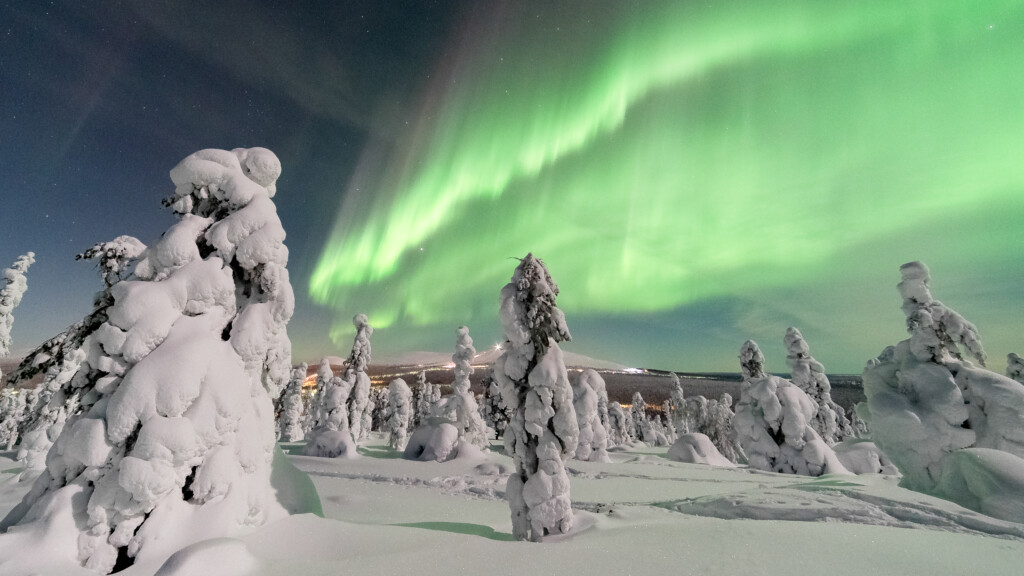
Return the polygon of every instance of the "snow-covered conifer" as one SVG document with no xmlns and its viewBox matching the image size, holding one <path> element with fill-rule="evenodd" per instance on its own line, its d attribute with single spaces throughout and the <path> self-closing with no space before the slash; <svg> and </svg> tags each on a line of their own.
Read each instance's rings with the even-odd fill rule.
<svg viewBox="0 0 1024 576">
<path fill-rule="evenodd" d="M 699 433 L 707 435 L 708 424 L 709 420 L 709 404 L 708 399 L 701 395 L 687 397 L 684 401 L 683 419 L 684 424 L 689 433 Z"/>
<path fill-rule="evenodd" d="M 370 340 L 373 330 L 365 314 L 357 314 L 353 319 L 356 332 L 352 349 L 346 363 L 344 380 L 348 383 L 350 392 L 348 399 L 349 413 L 349 423 L 353 441 L 360 442 L 364 440 L 369 436 L 370 413 L 369 408 L 370 379 L 366 372 L 371 359 L 371 351 Z"/>
<path fill-rule="evenodd" d="M 800 331 L 794 327 L 788 327 L 784 340 L 787 350 L 787 362 L 791 370 L 791 381 L 805 392 L 818 405 L 818 410 L 811 422 L 812 426 L 825 442 L 832 445 L 853 434 L 843 408 L 835 403 L 831 397 L 831 386 L 823 365 L 810 355 L 808 346 Z"/>
<path fill-rule="evenodd" d="M 1011 487 L 1006 484 L 1008 479 L 1024 479 L 1024 384 L 982 368 L 985 356 L 977 329 L 956 312 L 931 297 L 930 276 L 927 267 L 918 261 L 902 265 L 899 287 L 910 338 L 887 348 L 864 369 L 863 381 L 867 402 L 857 410 L 871 428 L 871 439 L 902 472 L 901 486 L 948 497 L 966 506 L 1005 518 L 1024 521 L 1020 507 L 985 502 L 993 495 L 1008 489 L 1024 493 L 1024 480 Z M 981 367 L 963 358 L 964 354 L 973 357 Z"/>
<path fill-rule="evenodd" d="M 675 431 L 680 435 L 685 434 L 690 432 L 687 426 L 685 397 L 683 386 L 678 376 L 672 371 L 671 376 L 673 381 L 669 401 L 669 417 Z"/>
<path fill-rule="evenodd" d="M 628 420 L 628 411 L 624 410 L 620 403 L 616 402 L 608 402 L 608 416 L 609 420 L 608 435 L 608 442 L 609 446 L 617 446 L 631 442 L 630 432 L 633 424 Z"/>
<path fill-rule="evenodd" d="M 288 378 L 290 344 L 285 328 L 295 305 L 286 267 L 285 235 L 272 202 L 281 165 L 271 151 L 255 148 L 231 151 L 203 150 L 187 157 L 170 172 L 176 187 L 173 196 L 164 202 L 181 218 L 137 262 L 134 279 L 113 284 L 109 292 L 109 305 L 84 342 L 86 359 L 70 383 L 80 400 L 83 412 L 69 419 L 47 458 L 46 467 L 24 499 L 2 522 L 4 529 L 18 523 L 43 523 L 42 527 L 9 533 L 3 538 L 44 537 L 52 549 L 73 549 L 84 567 L 104 574 L 138 560 L 156 561 L 199 539 L 238 534 L 286 514 L 270 484 L 270 465 L 274 448 L 272 401 Z M 51 529 L 58 520 L 63 528 Z"/>
<path fill-rule="evenodd" d="M 371 388 L 372 419 L 371 430 L 376 431 L 386 431 L 389 429 L 388 424 L 390 419 L 389 410 L 389 405 L 390 391 L 389 387 Z"/>
<path fill-rule="evenodd" d="M 737 445 L 733 427 L 733 420 L 735 415 L 732 409 L 732 396 L 724 392 L 719 399 L 708 403 L 706 432 L 704 432 L 716 447 L 722 456 L 735 463 L 741 459 L 742 449 Z"/>
<path fill-rule="evenodd" d="M 457 330 L 456 350 L 452 357 L 455 366 L 454 371 L 455 378 L 452 385 L 453 391 L 444 404 L 445 417 L 459 430 L 459 438 L 479 448 L 488 448 L 487 428 L 480 415 L 478 406 L 470 390 L 470 376 L 474 370 L 471 363 L 476 352 L 467 327 L 461 325 Z"/>
<path fill-rule="evenodd" d="M 413 400 L 414 412 L 412 423 L 412 428 L 419 426 L 425 418 L 429 416 L 429 407 L 430 385 L 426 377 L 426 371 L 420 371 L 417 377 L 417 382 L 415 387 Z"/>
<path fill-rule="evenodd" d="M 483 416 L 486 424 L 495 432 L 495 438 L 502 437 L 509 421 L 511 417 L 511 413 L 501 398 L 501 392 L 491 373 L 484 381 L 484 387 L 485 391 L 484 398 L 482 405 Z"/>
<path fill-rule="evenodd" d="M 598 410 L 599 396 L 593 385 L 593 376 L 598 373 L 589 369 L 580 373 L 572 387 L 575 409 L 580 432 L 578 447 L 574 457 L 580 460 L 600 462 L 610 462 L 607 452 L 608 434 L 600 419 Z"/>
<path fill-rule="evenodd" d="M 399 378 L 392 381 L 389 385 L 388 410 L 389 416 L 387 425 L 389 432 L 389 445 L 396 450 L 404 450 L 408 441 L 408 431 L 413 412 L 412 407 L 412 393 L 405 381 Z"/>
<path fill-rule="evenodd" d="M 9 354 L 12 341 L 11 333 L 14 321 L 13 311 L 20 303 L 27 288 L 26 271 L 35 261 L 34 252 L 28 252 L 17 259 L 11 267 L 4 270 L 5 285 L 0 291 L 0 359 L 4 358 Z M 2 373 L 0 373 L 0 381 L 2 381 Z"/>
<path fill-rule="evenodd" d="M 674 443 L 678 436 L 678 433 L 673 422 L 672 415 L 672 408 L 670 400 L 664 400 L 661 407 L 662 411 L 662 416 L 664 419 L 662 423 L 665 433 L 670 443 Z"/>
<path fill-rule="evenodd" d="M 638 391 L 633 394 L 630 413 L 634 427 L 634 432 L 633 436 L 636 440 L 647 443 L 651 443 L 653 439 L 649 433 L 650 427 L 647 415 L 647 406 L 640 392 Z"/>
<path fill-rule="evenodd" d="M 67 418 L 77 412 L 77 396 L 67 397 L 64 390 L 87 356 L 82 349 L 78 348 L 65 355 L 60 364 L 53 364 L 47 371 L 43 382 L 37 387 L 39 408 L 37 412 L 29 414 L 29 421 L 16 457 L 24 470 L 18 478 L 23 481 L 31 480 L 38 476 L 45 467 L 46 454 L 62 430 Z"/>
<path fill-rule="evenodd" d="M 517 540 L 540 541 L 544 535 L 568 532 L 572 526 L 573 516 L 564 461 L 574 454 L 578 445 L 579 430 L 572 402 L 572 393 L 558 341 L 571 339 L 562 311 L 556 307 L 557 286 L 541 261 L 529 253 L 516 268 L 511 281 L 501 291 L 500 316 L 505 335 L 502 354 L 495 363 L 494 374 L 505 402 L 514 412 L 505 435 L 505 452 L 513 457 L 515 469 L 509 478 L 506 491 L 512 515 L 513 533 Z"/>
<path fill-rule="evenodd" d="M 291 377 L 283 396 L 280 420 L 280 440 L 287 442 L 300 442 L 305 438 L 302 426 L 304 405 L 302 399 L 302 389 L 308 368 L 305 362 L 292 370 Z"/>
<path fill-rule="evenodd" d="M 25 414 L 25 397 L 24 390 L 7 387 L 0 394 L 0 446 L 9 451 L 13 449 L 19 438 L 19 433 Z"/>
<path fill-rule="evenodd" d="M 108 288 L 127 277 L 130 271 L 131 266 L 143 253 L 146 246 L 136 238 L 128 235 L 122 235 L 111 241 L 98 243 L 81 253 L 75 256 L 75 260 L 87 260 L 98 259 L 98 266 L 105 284 Z"/>
<path fill-rule="evenodd" d="M 1007 359 L 1007 376 L 1018 382 L 1024 384 L 1024 359 L 1014 353 L 1009 353 Z"/>
<path fill-rule="evenodd" d="M 316 389 L 312 399 L 313 410 L 311 415 L 313 420 L 314 427 L 321 427 L 326 424 L 327 414 L 330 410 L 326 408 L 326 401 L 335 378 L 329 359 L 325 356 L 318 367 L 316 377 Z M 345 428 L 347 428 L 348 417 L 346 406 L 344 416 Z M 337 409 L 336 405 L 331 409 Z"/>
<path fill-rule="evenodd" d="M 340 456 L 347 456 L 351 457 L 355 455 L 355 443 L 352 437 L 349 416 L 348 400 L 351 392 L 351 382 L 338 376 L 331 376 L 329 382 L 322 389 L 322 401 L 318 411 L 318 422 L 308 436 L 304 453 L 309 456 L 333 458 Z M 318 382 L 327 379 L 328 375 L 324 372 L 318 372 Z"/>
<path fill-rule="evenodd" d="M 763 370 L 763 357 L 756 343 L 748 340 L 741 349 L 740 358 L 744 376 L 741 386 L 741 396 L 733 421 L 737 441 L 745 454 L 751 467 L 763 470 L 814 476 L 830 473 L 846 473 L 832 449 L 818 435 L 809 424 L 818 407 L 803 390 L 783 378 L 765 374 Z"/>
</svg>

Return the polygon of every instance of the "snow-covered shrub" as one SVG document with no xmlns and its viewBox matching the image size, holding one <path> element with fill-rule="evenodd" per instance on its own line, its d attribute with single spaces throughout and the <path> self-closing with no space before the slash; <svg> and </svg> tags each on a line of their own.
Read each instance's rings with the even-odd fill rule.
<svg viewBox="0 0 1024 576">
<path fill-rule="evenodd" d="M 910 338 L 885 349 L 879 357 L 869 362 L 862 379 L 867 400 L 858 411 L 871 428 L 871 439 L 893 461 L 903 475 L 900 486 L 945 497 L 969 507 L 1004 518 L 1024 522 L 1024 500 L 1009 506 L 1005 494 L 996 506 L 986 476 L 994 482 L 998 476 L 1002 491 L 1024 497 L 1024 385 L 963 359 L 964 352 L 981 364 L 985 357 L 977 329 L 956 312 L 931 297 L 928 268 L 918 261 L 901 266 L 900 292 Z M 1008 452 L 1005 457 L 992 451 Z"/>
<path fill-rule="evenodd" d="M 488 445 L 487 428 L 480 415 L 478 406 L 470 390 L 470 376 L 474 370 L 471 363 L 476 352 L 467 327 L 461 325 L 457 330 L 456 350 L 452 357 L 455 377 L 452 387 L 453 393 L 444 400 L 444 416 L 459 430 L 459 438 L 481 449 L 486 449 Z"/>
<path fill-rule="evenodd" d="M 280 440 L 287 442 L 299 442 L 305 439 L 302 426 L 304 405 L 302 399 L 302 389 L 307 373 L 308 367 L 306 363 L 302 363 L 296 368 L 292 370 L 291 377 L 283 396 L 280 420 Z"/>
<path fill-rule="evenodd" d="M 389 432 L 389 445 L 395 450 L 404 450 L 408 441 L 408 432 L 410 421 L 412 417 L 412 392 L 404 380 L 400 378 L 394 380 L 389 384 L 388 409 L 389 416 L 387 424 Z"/>
<path fill-rule="evenodd" d="M 791 370 L 791 381 L 805 392 L 817 404 L 818 410 L 810 424 L 825 442 L 831 445 L 852 435 L 852 429 L 843 409 L 831 399 L 831 386 L 822 364 L 810 355 L 808 346 L 800 331 L 794 327 L 788 327 L 784 340 L 787 350 L 787 362 Z"/>
<path fill-rule="evenodd" d="M 1024 384 L 1024 359 L 1014 353 L 1009 353 L 1007 359 L 1007 376 L 1018 382 Z"/>
<path fill-rule="evenodd" d="M 600 377 L 593 369 L 588 369 L 581 372 L 572 388 L 574 407 L 579 427 L 579 441 L 575 456 L 578 460 L 601 462 L 610 462 L 607 453 L 607 432 L 600 420 L 598 406 L 600 397 L 594 387 L 595 376 L 599 381 Z"/>
<path fill-rule="evenodd" d="M 87 260 L 98 259 L 97 265 L 107 288 L 128 277 L 132 264 L 143 254 L 146 246 L 136 238 L 128 235 L 122 235 L 111 241 L 97 243 L 83 252 L 75 256 L 75 260 Z"/>
<path fill-rule="evenodd" d="M 736 437 L 752 468 L 777 472 L 816 476 L 828 473 L 846 473 L 833 451 L 809 425 L 818 407 L 809 396 L 791 382 L 779 377 L 765 374 L 763 370 L 763 356 L 755 342 L 747 341 L 741 349 L 740 359 L 745 378 L 741 385 L 741 396 L 733 421 Z"/>
<path fill-rule="evenodd" d="M 10 352 L 11 340 L 11 333 L 14 321 L 13 311 L 20 303 L 27 288 L 26 271 L 35 261 L 34 252 L 28 252 L 17 259 L 11 267 L 4 270 L 5 285 L 0 291 L 0 359 L 5 358 Z M 0 372 L 0 382 L 2 382 L 2 372 Z"/>
<path fill-rule="evenodd" d="M 718 467 L 736 467 L 731 460 L 720 454 L 715 445 L 706 435 L 699 433 L 688 433 L 680 436 L 673 444 L 666 454 L 666 458 L 675 461 L 696 464 L 705 464 Z"/>
<path fill-rule="evenodd" d="M 648 421 L 646 403 L 638 390 L 632 397 L 632 404 L 630 410 L 630 414 L 634 427 L 634 431 L 633 436 L 636 440 L 647 443 L 652 443 L 653 439 L 650 433 L 650 425 Z"/>
<path fill-rule="evenodd" d="M 439 417 L 429 417 L 420 426 L 415 429 L 410 437 L 403 453 L 403 458 L 412 460 L 444 462 L 456 457 L 460 447 L 458 429 L 448 421 Z"/>
<path fill-rule="evenodd" d="M 609 402 L 608 407 L 608 416 L 609 420 L 608 435 L 608 446 L 617 446 L 631 442 L 630 432 L 633 424 L 627 419 L 628 414 L 618 402 Z"/>
<path fill-rule="evenodd" d="M 286 267 L 285 235 L 272 200 L 281 165 L 269 150 L 203 150 L 187 157 L 170 172 L 176 191 L 166 202 L 180 218 L 138 261 L 133 279 L 112 285 L 104 318 L 84 341 L 85 360 L 69 385 L 78 394 L 83 412 L 69 419 L 47 457 L 46 467 L 22 502 L 2 521 L 5 530 L 17 524 L 42 523 L 43 528 L 11 530 L 2 538 L 18 540 L 26 534 L 45 535 L 48 548 L 74 550 L 85 567 L 103 574 L 144 558 L 154 562 L 197 540 L 240 534 L 286 514 L 269 482 L 274 443 L 272 401 L 288 378 L 290 344 L 285 328 L 295 305 Z"/>
<path fill-rule="evenodd" d="M 572 393 L 558 341 L 571 339 L 562 311 L 556 307 L 557 286 L 541 261 L 529 253 L 515 269 L 512 279 L 501 291 L 500 316 L 505 336 L 502 355 L 495 362 L 494 375 L 506 404 L 514 411 L 505 435 L 505 453 L 512 456 L 516 468 L 509 478 L 506 491 L 511 511 L 514 537 L 518 540 L 540 541 L 544 535 L 568 532 L 572 526 L 573 516 L 564 461 L 572 456 L 577 449 L 579 430 L 572 402 Z"/>
<path fill-rule="evenodd" d="M 673 381 L 669 401 L 669 417 L 673 427 L 678 434 L 685 434 L 690 432 L 687 421 L 686 414 L 686 408 L 684 390 L 681 382 L 678 376 L 673 372 L 671 375 Z"/>
</svg>

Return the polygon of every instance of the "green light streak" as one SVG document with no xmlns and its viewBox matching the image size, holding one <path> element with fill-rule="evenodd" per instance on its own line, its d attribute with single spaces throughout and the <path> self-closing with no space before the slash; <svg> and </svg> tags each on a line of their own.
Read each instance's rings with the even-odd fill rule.
<svg viewBox="0 0 1024 576">
<path fill-rule="evenodd" d="M 1024 75 L 1020 74 L 1022 9 L 1012 1 L 971 2 L 934 0 L 913 2 L 813 2 L 643 3 L 643 13 L 609 12 L 585 24 L 583 16 L 523 24 L 536 10 L 513 14 L 515 32 L 466 47 L 447 82 L 424 98 L 429 105 L 405 148 L 384 159 L 384 176 L 363 181 L 347 201 L 311 279 L 311 297 L 344 313 L 367 309 L 375 325 L 465 323 L 480 315 L 493 316 L 494 297 L 514 266 L 504 258 L 532 251 L 545 259 L 562 286 L 561 306 L 569 313 L 651 313 L 726 294 L 749 294 L 766 287 L 796 286 L 843 273 L 842 257 L 873 257 L 856 251 L 880 236 L 893 237 L 967 208 L 977 217 L 1024 201 L 1024 164 L 1019 160 L 1024 123 Z M 1024 237 L 969 224 L 971 243 L 1019 256 Z"/>
</svg>

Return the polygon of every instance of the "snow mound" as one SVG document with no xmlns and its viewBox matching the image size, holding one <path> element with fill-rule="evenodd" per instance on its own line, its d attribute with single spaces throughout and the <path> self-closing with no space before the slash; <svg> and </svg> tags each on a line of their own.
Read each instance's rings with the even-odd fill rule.
<svg viewBox="0 0 1024 576">
<path fill-rule="evenodd" d="M 697 464 L 705 464 L 720 467 L 733 468 L 737 466 L 721 454 L 706 435 L 700 433 L 682 434 L 666 453 L 666 458 L 679 462 Z"/>
<path fill-rule="evenodd" d="M 232 538 L 215 538 L 193 544 L 175 553 L 168 558 L 154 576 L 193 576 L 199 574 L 216 574 L 220 576 L 241 576 L 252 573 L 261 563 L 252 553 L 243 541 Z"/>
<path fill-rule="evenodd" d="M 845 468 L 855 474 L 877 474 L 898 475 L 899 471 L 896 467 L 872 441 L 864 439 L 849 439 L 833 446 L 836 456 Z"/>
<path fill-rule="evenodd" d="M 458 430 L 452 423 L 442 418 L 430 418 L 427 422 L 415 429 L 403 453 L 403 458 L 411 460 L 444 462 L 456 457 L 459 452 L 459 435 Z"/>
<path fill-rule="evenodd" d="M 305 455 L 327 458 L 356 458 L 358 454 L 356 445 L 349 430 L 322 430 L 310 439 L 305 448 Z"/>
</svg>

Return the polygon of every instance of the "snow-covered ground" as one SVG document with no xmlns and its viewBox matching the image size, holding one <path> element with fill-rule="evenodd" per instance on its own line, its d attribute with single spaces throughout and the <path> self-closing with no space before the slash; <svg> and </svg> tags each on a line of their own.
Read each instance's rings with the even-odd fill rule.
<svg viewBox="0 0 1024 576">
<path fill-rule="evenodd" d="M 309 475 L 320 497 L 325 519 L 311 514 L 295 515 L 238 539 L 220 539 L 199 544 L 169 559 L 159 574 L 333 575 L 338 574 L 616 574 L 787 574 L 901 574 L 1014 574 L 1024 566 L 1024 525 L 996 520 L 946 501 L 898 488 L 896 478 L 875 475 L 806 477 L 678 463 L 664 458 L 666 449 L 642 447 L 610 453 L 612 463 L 567 462 L 577 525 L 574 532 L 538 544 L 512 541 L 508 504 L 503 499 L 505 475 L 512 465 L 496 441 L 485 459 L 458 459 L 445 463 L 406 461 L 388 447 L 386 437 L 376 433 L 355 459 L 327 459 L 301 456 L 300 444 L 282 444 L 293 464 Z M 12 453 L 0 453 L 0 513 L 14 506 L 29 486 L 15 482 Z M 44 574 L 90 574 L 41 558 L 37 568 Z M 154 567 L 133 566 L 122 575 L 153 574 Z"/>
</svg>

